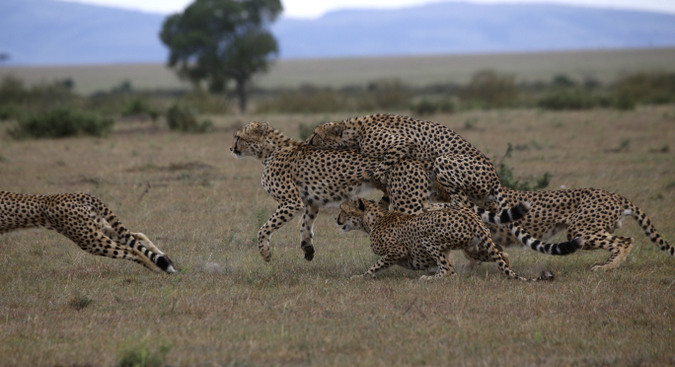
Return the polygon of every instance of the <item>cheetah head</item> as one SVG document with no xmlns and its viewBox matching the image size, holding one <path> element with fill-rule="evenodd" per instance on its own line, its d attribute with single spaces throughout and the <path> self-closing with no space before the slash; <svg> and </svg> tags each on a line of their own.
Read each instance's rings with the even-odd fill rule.
<svg viewBox="0 0 675 367">
<path fill-rule="evenodd" d="M 310 136 L 305 142 L 316 147 L 322 147 L 334 149 L 346 148 L 353 149 L 357 149 L 359 144 L 360 136 L 356 129 L 345 125 L 341 122 L 328 122 L 316 126 Z"/>
<path fill-rule="evenodd" d="M 336 220 L 337 224 L 342 227 L 342 231 L 346 232 L 354 230 L 367 230 L 364 226 L 364 220 L 366 215 L 367 205 L 375 205 L 371 202 L 360 198 L 356 198 L 358 199 L 346 201 L 340 205 L 340 212 Z"/>
<path fill-rule="evenodd" d="M 240 159 L 247 156 L 254 156 L 260 158 L 262 157 L 266 142 L 266 134 L 273 128 L 266 122 L 250 122 L 242 127 L 235 133 L 233 143 L 230 149 L 231 153 L 237 158 Z"/>
</svg>

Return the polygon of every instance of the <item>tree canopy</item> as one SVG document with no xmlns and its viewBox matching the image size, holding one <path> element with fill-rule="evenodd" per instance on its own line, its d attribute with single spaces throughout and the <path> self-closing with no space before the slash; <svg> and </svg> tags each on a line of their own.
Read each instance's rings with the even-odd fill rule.
<svg viewBox="0 0 675 367">
<path fill-rule="evenodd" d="M 179 77 L 190 80 L 195 84 L 206 83 L 211 92 L 225 92 L 229 81 L 234 81 L 235 89 L 241 111 L 245 113 L 247 104 L 246 91 L 247 84 L 255 73 L 266 71 L 270 63 L 278 53 L 277 41 L 269 31 L 269 26 L 283 10 L 280 0 L 195 0 L 184 12 L 171 15 L 164 22 L 160 36 L 161 40 L 170 50 L 168 65 L 177 70 Z"/>
</svg>

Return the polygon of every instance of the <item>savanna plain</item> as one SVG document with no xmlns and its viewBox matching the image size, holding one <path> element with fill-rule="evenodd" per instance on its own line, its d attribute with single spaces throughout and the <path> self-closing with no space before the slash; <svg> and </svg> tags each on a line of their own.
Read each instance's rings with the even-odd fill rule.
<svg viewBox="0 0 675 367">
<path fill-rule="evenodd" d="M 33 193 L 88 192 L 103 200 L 130 230 L 144 233 L 173 260 L 181 272 L 171 275 L 153 273 L 135 263 L 91 256 L 54 231 L 40 230 L 16 231 L 0 235 L 0 366 L 114 366 L 134 357 L 138 361 L 153 359 L 160 365 L 185 366 L 334 366 L 338 365 L 567 366 L 662 366 L 675 364 L 675 260 L 648 241 L 634 220 L 627 218 L 618 234 L 636 238 L 635 247 L 619 270 L 592 273 L 590 266 L 609 257 L 609 252 L 580 251 L 567 257 L 553 257 L 518 248 L 507 248 L 513 269 L 530 277 L 547 268 L 557 276 L 553 282 L 523 283 L 506 279 L 490 262 L 469 270 L 461 253 L 454 254 L 457 276 L 431 283 L 418 280 L 420 273 L 392 267 L 373 280 L 352 281 L 349 276 L 365 272 L 376 260 L 365 232 L 342 233 L 335 223 L 337 208 L 322 210 L 314 227 L 316 255 L 312 262 L 303 260 L 297 219 L 272 236 L 272 262 L 264 263 L 256 248 L 256 233 L 277 206 L 260 186 L 261 164 L 252 158 L 237 160 L 229 152 L 234 131 L 249 120 L 267 121 L 290 137 L 299 138 L 299 126 L 356 115 L 344 114 L 209 116 L 215 128 L 207 134 L 183 134 L 170 131 L 162 125 L 134 119 L 117 122 L 112 133 L 103 139 L 86 137 L 43 140 L 12 140 L 0 123 L 0 189 Z M 647 213 L 665 239 L 675 242 L 675 105 L 642 106 L 626 111 L 604 109 L 553 112 L 533 109 L 475 110 L 426 116 L 457 131 L 498 163 L 511 143 L 513 154 L 505 160 L 519 180 L 532 180 L 549 171 L 552 175 L 549 188 L 598 187 L 626 195 Z"/>
</svg>

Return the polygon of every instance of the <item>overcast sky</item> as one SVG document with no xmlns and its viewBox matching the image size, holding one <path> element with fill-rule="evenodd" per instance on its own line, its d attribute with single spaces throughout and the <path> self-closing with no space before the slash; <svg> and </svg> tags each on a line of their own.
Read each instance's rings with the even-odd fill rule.
<svg viewBox="0 0 675 367">
<path fill-rule="evenodd" d="M 284 11 L 283 16 L 297 18 L 316 18 L 328 11 L 346 8 L 393 8 L 437 2 L 443 2 L 443 0 L 282 0 Z M 522 3 L 526 2 L 535 3 L 552 3 L 589 6 L 596 6 L 626 9 L 633 9 L 675 13 L 675 0 L 462 0 L 466 2 L 489 3 Z M 181 11 L 193 0 L 60 0 L 105 5 L 163 13 L 172 13 Z M 448 1 L 458 1 L 456 0 L 444 0 Z"/>
</svg>

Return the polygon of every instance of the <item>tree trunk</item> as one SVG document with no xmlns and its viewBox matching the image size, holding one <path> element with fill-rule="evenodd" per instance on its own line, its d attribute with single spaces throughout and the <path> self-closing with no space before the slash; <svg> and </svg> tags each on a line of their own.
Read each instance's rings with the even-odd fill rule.
<svg viewBox="0 0 675 367">
<path fill-rule="evenodd" d="M 245 115 L 247 111 L 247 98 L 246 89 L 247 79 L 236 79 L 236 86 L 235 86 L 237 97 L 239 101 L 239 106 L 241 114 Z"/>
</svg>

